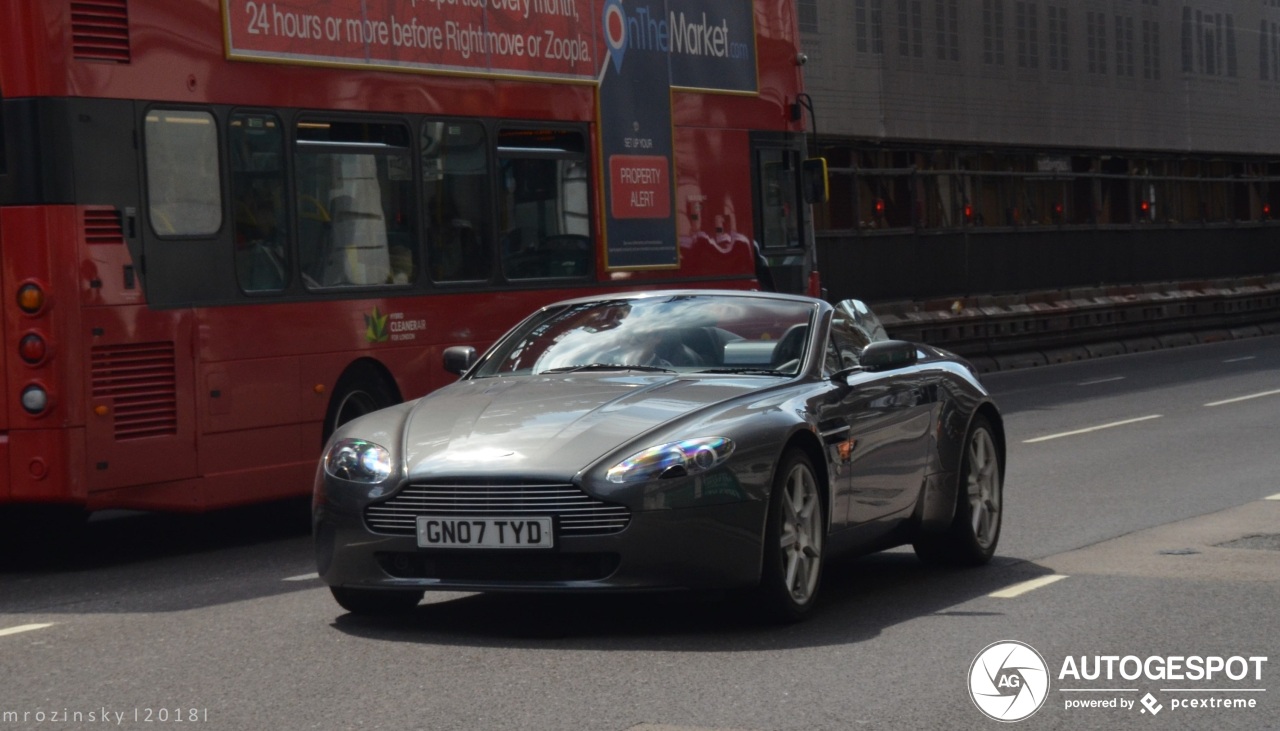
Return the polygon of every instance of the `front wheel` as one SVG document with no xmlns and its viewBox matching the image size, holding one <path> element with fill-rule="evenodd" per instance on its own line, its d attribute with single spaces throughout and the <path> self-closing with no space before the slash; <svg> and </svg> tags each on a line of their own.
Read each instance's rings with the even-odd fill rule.
<svg viewBox="0 0 1280 731">
<path fill-rule="evenodd" d="M 988 562 L 994 554 L 1001 530 L 1003 507 L 1003 485 L 1000 458 L 992 428 L 984 416 L 976 416 L 966 441 L 959 472 L 959 495 L 954 519 L 946 532 L 935 535 L 921 535 L 914 544 L 915 553 L 927 563 L 976 566 Z"/>
<path fill-rule="evenodd" d="M 761 608 L 772 618 L 793 623 L 804 618 L 816 603 L 821 582 L 826 526 L 824 505 L 815 471 L 807 455 L 796 449 L 785 454 L 775 475 L 766 527 L 761 584 L 758 590 Z"/>
<path fill-rule="evenodd" d="M 424 595 L 423 591 L 405 590 L 383 590 L 340 587 L 330 587 L 333 597 L 342 608 L 353 614 L 362 615 L 406 614 L 419 604 Z"/>
</svg>

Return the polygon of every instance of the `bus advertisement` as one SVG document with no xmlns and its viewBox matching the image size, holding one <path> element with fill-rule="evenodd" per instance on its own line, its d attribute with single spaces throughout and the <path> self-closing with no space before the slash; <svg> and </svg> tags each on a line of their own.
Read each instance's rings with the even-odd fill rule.
<svg viewBox="0 0 1280 731">
<path fill-rule="evenodd" d="M 0 293 L 4 349 L 0 391 L 0 506 L 61 505 L 79 512 L 108 508 L 199 511 L 306 494 L 323 444 L 336 423 L 423 394 L 453 379 L 442 367 L 442 350 L 458 344 L 483 349 L 518 319 L 553 300 L 617 289 L 688 287 L 816 291 L 810 211 L 805 203 L 803 93 L 794 1 L 788 0 L 34 0 L 0 5 Z"/>
</svg>

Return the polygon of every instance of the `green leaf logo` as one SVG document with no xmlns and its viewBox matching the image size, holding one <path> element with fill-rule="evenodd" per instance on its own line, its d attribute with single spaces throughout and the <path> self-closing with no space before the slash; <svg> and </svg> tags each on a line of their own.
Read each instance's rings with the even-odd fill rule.
<svg viewBox="0 0 1280 731">
<path fill-rule="evenodd" d="M 371 343 L 379 343 L 388 341 L 389 337 L 387 330 L 387 325 L 388 317 L 380 313 L 376 306 L 372 313 L 364 315 L 366 325 L 365 336 L 367 341 Z"/>
</svg>

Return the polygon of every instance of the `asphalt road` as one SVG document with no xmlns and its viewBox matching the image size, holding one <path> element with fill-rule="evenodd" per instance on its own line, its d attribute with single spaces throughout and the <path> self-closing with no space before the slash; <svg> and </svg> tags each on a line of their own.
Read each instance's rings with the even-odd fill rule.
<svg viewBox="0 0 1280 731">
<path fill-rule="evenodd" d="M 959 571 L 927 569 L 902 550 L 829 565 L 820 612 L 804 625 L 764 628 L 743 614 L 730 596 L 552 597 L 434 594 L 410 617 L 387 621 L 346 616 L 316 580 L 301 505 L 259 507 L 204 516 L 100 515 L 66 556 L 7 556 L 0 559 L 0 729 L 100 728 L 317 729 L 585 729 L 607 731 L 1003 728 L 980 712 L 969 693 L 971 664 L 991 644 L 1015 639 L 1036 649 L 1046 665 L 1014 673 L 1034 696 L 1038 676 L 1047 678 L 1043 708 L 1013 727 L 1032 729 L 1280 729 L 1280 498 L 1280 410 L 1280 338 L 1260 338 L 986 376 L 1006 415 L 1009 443 L 1005 526 L 998 558 L 987 568 Z M 1222 658 L 1225 668 L 1210 678 L 1190 679 L 1186 659 L 1172 662 L 1176 678 L 1124 677 L 1140 663 L 1159 671 L 1172 657 Z M 1099 663 L 1112 663 L 1112 677 L 1088 678 Z"/>
</svg>

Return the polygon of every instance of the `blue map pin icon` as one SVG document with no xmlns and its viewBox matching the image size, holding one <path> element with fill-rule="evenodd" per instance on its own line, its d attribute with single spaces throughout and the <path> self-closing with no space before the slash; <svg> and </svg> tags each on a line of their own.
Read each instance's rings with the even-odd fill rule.
<svg viewBox="0 0 1280 731">
<path fill-rule="evenodd" d="M 628 40 L 626 18 L 622 8 L 621 0 L 607 0 L 602 17 L 604 36 L 616 72 L 620 74 Z"/>
</svg>

